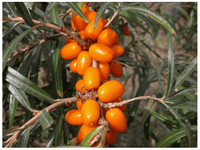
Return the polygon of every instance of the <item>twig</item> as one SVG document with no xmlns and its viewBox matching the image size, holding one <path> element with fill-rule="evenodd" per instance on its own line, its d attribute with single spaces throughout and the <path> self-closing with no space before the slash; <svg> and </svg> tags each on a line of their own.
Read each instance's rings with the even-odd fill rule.
<svg viewBox="0 0 200 150">
<path fill-rule="evenodd" d="M 62 19 L 66 17 L 72 10 L 70 7 L 61 17 L 60 15 L 60 19 Z"/>
<path fill-rule="evenodd" d="M 115 11 L 111 19 L 109 19 L 109 20 L 105 26 L 104 25 L 104 29 L 109 26 L 109 25 L 114 19 L 118 14 L 120 10 L 121 4 L 122 3 L 118 2 L 118 7 L 117 11 Z"/>
<path fill-rule="evenodd" d="M 92 66 L 96 68 L 98 68 L 98 63 L 94 58 L 92 61 Z"/>
<path fill-rule="evenodd" d="M 65 104 L 66 102 L 68 103 L 77 102 L 75 101 L 80 100 L 76 98 L 78 97 L 70 97 L 72 98 L 58 99 L 54 101 L 56 102 L 47 107 L 42 110 L 38 111 L 35 110 L 34 113 L 35 116 L 30 119 L 30 120 L 20 127 L 18 131 L 16 131 L 7 141 L 3 142 L 8 144 L 4 147 L 6 148 L 10 146 L 10 144 L 11 144 L 17 141 L 17 140 L 20 135 L 25 129 L 31 125 L 33 125 L 39 118 L 42 114 L 43 110 L 47 110 L 45 111 L 50 112 L 56 108 L 60 106 Z"/>
<path fill-rule="evenodd" d="M 121 102 L 109 103 L 98 102 L 105 108 L 110 108 L 118 106 L 122 106 L 124 104 L 134 101 L 144 99 L 150 99 L 160 101 L 162 103 L 165 101 L 161 98 L 159 98 L 148 96 L 139 96 L 141 97 L 136 97 L 131 99 L 125 100 Z"/>
<path fill-rule="evenodd" d="M 115 60 L 113 59 L 112 61 L 123 65 L 127 67 L 128 67 L 130 66 L 125 63 L 121 62 L 117 60 Z"/>
</svg>

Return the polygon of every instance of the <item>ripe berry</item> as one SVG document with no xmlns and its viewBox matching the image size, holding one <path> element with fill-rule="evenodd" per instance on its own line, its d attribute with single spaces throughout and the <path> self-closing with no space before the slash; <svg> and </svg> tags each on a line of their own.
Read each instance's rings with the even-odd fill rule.
<svg viewBox="0 0 200 150">
<path fill-rule="evenodd" d="M 84 30 L 83 30 L 79 32 L 79 34 L 82 40 L 87 40 L 88 39 L 85 35 L 85 34 Z"/>
<path fill-rule="evenodd" d="M 103 44 L 97 43 L 93 44 L 92 44 L 89 49 L 89 53 L 92 58 L 100 62 L 108 63 L 108 62 L 112 61 L 113 56 L 113 52 L 112 49 L 107 46 Z"/>
<path fill-rule="evenodd" d="M 120 42 L 118 37 L 117 36 L 113 44 L 114 45 L 119 45 Z"/>
<path fill-rule="evenodd" d="M 123 28 L 123 33 L 125 36 L 129 36 L 130 35 L 130 31 L 127 25 L 124 25 Z"/>
<path fill-rule="evenodd" d="M 72 59 L 78 56 L 78 54 L 82 51 L 82 47 L 76 42 L 72 42 L 70 43 L 69 43 L 62 48 L 60 52 L 60 55 L 62 59 L 67 59 L 65 60 L 69 59 Z"/>
<path fill-rule="evenodd" d="M 80 129 L 78 133 L 77 138 L 78 143 L 81 143 L 84 138 L 93 130 L 97 127 L 98 127 L 98 124 L 88 126 L 88 125 L 83 124 Z"/>
<path fill-rule="evenodd" d="M 101 32 L 102 32 L 104 25 L 104 23 L 102 17 L 100 17 L 100 18 L 97 25 L 96 29 L 94 29 L 94 20 L 91 21 L 85 28 L 85 35 L 88 39 L 89 38 L 93 40 L 96 40 Z"/>
<path fill-rule="evenodd" d="M 97 43 L 100 43 L 110 47 L 114 42 L 117 36 L 116 32 L 111 29 L 107 28 L 108 29 L 103 30 L 100 34 L 97 39 Z"/>
<path fill-rule="evenodd" d="M 120 109 L 116 108 L 115 108 L 108 110 L 105 115 L 106 120 L 109 122 L 109 126 L 114 132 L 121 133 L 125 132 L 126 128 L 127 128 L 127 124 L 126 119 L 123 113 Z"/>
<path fill-rule="evenodd" d="M 80 52 L 80 53 L 77 58 L 77 73 L 80 75 L 84 75 L 86 69 L 91 66 L 92 62 L 92 57 L 90 56 L 88 51 L 84 51 Z"/>
<path fill-rule="evenodd" d="M 72 42 L 77 42 L 77 41 L 72 39 L 68 37 L 67 38 L 65 44 L 65 45 Z"/>
<path fill-rule="evenodd" d="M 120 56 L 124 53 L 124 48 L 122 46 L 118 45 L 114 45 L 110 48 L 113 50 L 113 57 L 116 58 Z"/>
<path fill-rule="evenodd" d="M 79 93 L 85 92 L 85 88 L 83 79 L 82 79 L 78 81 L 77 81 L 75 85 L 75 89 L 79 92 L 81 92 Z"/>
<path fill-rule="evenodd" d="M 121 96 L 122 96 L 122 95 L 124 92 L 124 88 L 122 84 L 118 81 L 114 80 L 110 80 L 112 81 L 108 81 L 102 84 L 98 89 L 98 98 L 103 102 L 110 102 Z"/>
<path fill-rule="evenodd" d="M 92 125 L 96 124 L 99 118 L 100 114 L 100 108 L 98 102 L 92 99 L 87 99 L 89 100 L 86 100 L 81 109 L 82 119 L 83 120 L 83 124 L 88 125 Z"/>
<path fill-rule="evenodd" d="M 122 64 L 120 64 L 116 62 L 113 62 L 113 61 L 109 63 L 110 67 L 110 74 L 114 76 L 115 77 L 121 77 L 123 74 L 123 69 L 121 65 Z"/>
<path fill-rule="evenodd" d="M 108 20 L 107 19 L 103 19 L 104 23 L 104 27 L 108 22 Z M 110 28 L 110 23 L 109 25 L 105 28 Z"/>
<path fill-rule="evenodd" d="M 104 63 L 100 62 L 98 64 L 98 68 L 100 72 L 100 76 L 102 80 L 103 82 L 103 80 L 107 80 L 109 78 L 110 70 L 110 65 L 108 63 Z"/>
<path fill-rule="evenodd" d="M 109 129 L 111 130 L 107 132 L 105 144 L 106 142 L 108 145 L 112 145 L 116 142 L 117 138 L 117 136 L 115 132 L 111 129 Z"/>
<path fill-rule="evenodd" d="M 77 73 L 77 58 L 74 58 L 70 63 L 69 67 L 70 69 L 73 73 Z"/>
<path fill-rule="evenodd" d="M 85 15 L 88 19 L 90 22 L 94 20 L 96 16 L 97 12 L 91 10 L 87 10 L 85 13 Z"/>
<path fill-rule="evenodd" d="M 81 100 L 80 100 L 76 101 L 76 103 L 77 109 L 81 109 L 82 105 L 83 107 L 83 102 L 82 104 Z"/>
<path fill-rule="evenodd" d="M 87 68 L 84 74 L 84 79 L 83 77 L 85 88 L 89 90 L 96 89 L 100 86 L 100 74 L 99 69 L 92 67 L 88 67 L 90 68 Z"/>
<path fill-rule="evenodd" d="M 74 31 L 76 30 L 76 26 L 75 28 L 73 21 L 71 19 L 71 26 Z"/>
<path fill-rule="evenodd" d="M 81 110 L 77 109 L 79 110 L 71 109 L 73 110 L 70 110 L 66 113 L 65 118 L 65 119 L 69 124 L 74 125 L 82 125 L 83 123 L 82 117 Z"/>
</svg>

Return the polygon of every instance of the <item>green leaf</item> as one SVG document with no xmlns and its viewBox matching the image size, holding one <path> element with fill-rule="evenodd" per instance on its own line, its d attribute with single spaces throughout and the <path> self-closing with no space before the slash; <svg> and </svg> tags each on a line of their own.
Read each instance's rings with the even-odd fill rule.
<svg viewBox="0 0 200 150">
<path fill-rule="evenodd" d="M 94 136 L 98 134 L 100 130 L 104 128 L 104 126 L 98 126 L 98 127 L 92 130 L 83 140 L 80 144 L 80 146 L 89 147 L 90 145 L 90 141 Z"/>
<path fill-rule="evenodd" d="M 146 8 L 144 8 L 137 6 L 130 6 L 126 7 L 121 7 L 121 10 L 124 11 L 124 10 L 128 11 L 132 11 L 140 13 L 148 16 L 158 22 L 166 28 L 170 33 L 175 34 L 176 34 L 174 30 L 169 23 L 158 14 Z"/>
<path fill-rule="evenodd" d="M 169 108 L 171 107 L 168 105 L 164 102 L 165 103 L 161 103 L 167 108 L 168 108 L 172 115 L 173 114 L 174 115 L 177 121 L 178 121 L 182 128 L 184 128 L 185 131 L 188 139 L 189 145 L 190 148 L 192 144 L 192 133 L 190 131 L 189 127 L 185 122 L 183 119 L 175 110 Z"/>
<path fill-rule="evenodd" d="M 50 114 L 45 110 L 43 110 L 41 116 L 39 117 L 39 121 L 41 125 L 43 130 L 44 130 L 50 127 L 52 123 L 53 120 Z"/>
<path fill-rule="evenodd" d="M 77 2 L 67 2 L 67 5 L 78 15 L 87 23 L 89 23 L 89 20 L 88 19 L 83 13 L 79 7 L 76 3 Z"/>
<path fill-rule="evenodd" d="M 178 129 L 174 131 L 173 131 L 170 133 L 164 136 L 155 146 L 156 147 L 165 147 L 171 144 L 172 144 L 183 137 L 185 137 L 187 135 L 184 128 L 179 128 L 181 129 Z M 193 132 L 197 132 L 197 126 L 195 125 L 191 125 L 193 126 L 189 126 L 189 129 L 193 131 Z"/>
<path fill-rule="evenodd" d="M 10 14 L 11 12 L 14 18 L 16 12 L 14 8 L 13 10 L 12 2 L 4 2 L 5 5 L 6 3 L 7 9 L 8 7 Z"/>
<path fill-rule="evenodd" d="M 194 70 L 197 66 L 197 57 L 193 59 L 194 60 L 189 63 L 189 64 L 177 78 L 176 76 L 176 79 L 174 89 L 175 89 L 189 76 Z"/>
<path fill-rule="evenodd" d="M 150 74 L 141 82 L 136 94 L 135 97 L 142 96 L 144 95 L 150 84 L 156 76 L 157 74 L 158 73 L 153 73 L 151 74 Z M 133 120 L 139 105 L 141 100 L 137 100 L 139 101 L 134 101 L 131 107 L 131 110 L 130 115 L 128 119 L 127 124 L 129 126 Z"/>
<path fill-rule="evenodd" d="M 44 18 L 46 21 L 47 16 L 51 11 L 57 4 L 59 2 L 49 2 L 49 3 L 45 11 Z"/>
<path fill-rule="evenodd" d="M 9 128 L 11 128 L 14 121 L 15 115 L 17 109 L 18 103 L 17 99 L 11 94 L 10 96 L 9 107 L 8 117 L 9 119 Z"/>
<path fill-rule="evenodd" d="M 3 32 L 3 36 L 1 37 L 6 38 L 4 37 L 8 35 L 20 24 L 22 23 L 20 22 L 15 22 L 15 23 L 10 26 L 12 27 L 8 27 L 7 30 L 6 30 Z"/>
<path fill-rule="evenodd" d="M 168 43 L 168 78 L 167 91 L 166 96 L 167 98 L 170 93 L 174 82 L 174 59 L 173 50 L 172 39 L 172 35 L 170 35 Z"/>
<path fill-rule="evenodd" d="M 27 97 L 24 92 L 24 91 L 21 90 L 10 84 L 8 84 L 7 87 L 9 90 L 21 104 L 27 109 L 31 111 L 32 111 L 32 109 L 29 101 Z"/>
<path fill-rule="evenodd" d="M 192 102 L 185 102 L 185 103 L 178 105 L 170 107 L 169 109 L 185 109 L 197 112 L 197 104 Z"/>
<path fill-rule="evenodd" d="M 63 87 L 62 78 L 61 65 L 61 61 L 60 52 L 63 40 L 61 38 L 58 42 L 58 44 L 54 53 L 53 59 L 54 73 L 54 77 L 56 86 L 56 90 L 58 94 L 62 99 L 63 97 Z"/>
<path fill-rule="evenodd" d="M 16 146 L 17 147 L 26 147 L 28 143 L 30 134 L 30 131 L 31 127 L 27 127 L 22 133 L 19 138 L 19 140 Z"/>
<path fill-rule="evenodd" d="M 94 29 L 96 29 L 98 22 L 100 18 L 103 14 L 105 10 L 106 10 L 110 3 L 111 2 L 106 2 L 108 3 L 105 3 L 102 5 L 101 6 L 99 9 L 95 18 L 94 25 Z"/>
<path fill-rule="evenodd" d="M 186 30 L 186 34 L 187 34 L 191 31 L 194 20 L 195 16 L 194 18 L 194 8 L 190 13 L 190 17 L 188 25 Z"/>
<path fill-rule="evenodd" d="M 25 37 L 25 35 L 32 31 L 33 30 L 37 27 L 38 27 L 37 25 L 25 31 L 18 36 L 10 42 L 3 52 L 3 66 L 2 71 L 4 70 L 7 62 L 9 58 L 13 52 L 13 51 L 21 40 Z"/>
<path fill-rule="evenodd" d="M 162 87 L 161 76 L 161 72 L 160 65 L 156 64 L 157 71 L 157 75 L 159 88 L 160 93 L 162 93 Z"/>
<path fill-rule="evenodd" d="M 45 147 L 46 148 L 50 148 L 53 143 L 55 137 L 56 131 L 55 129 L 54 131 L 51 135 L 48 142 Z"/>
<path fill-rule="evenodd" d="M 15 132 L 21 130 L 19 127 L 12 127 L 8 129 L 3 131 L 3 137 L 7 135 Z"/>
<path fill-rule="evenodd" d="M 58 25 L 59 21 L 58 14 L 58 4 L 56 3 L 52 9 L 51 8 L 50 15 L 51 19 L 53 23 Z"/>
<path fill-rule="evenodd" d="M 56 127 L 55 141 L 55 145 L 57 145 L 55 146 L 60 145 L 61 139 L 61 135 L 63 120 L 63 116 L 62 114 L 59 118 L 59 120 Z"/>
<path fill-rule="evenodd" d="M 183 89 L 179 91 L 174 93 L 171 95 L 170 96 L 170 97 L 167 98 L 167 100 L 176 96 L 181 95 L 188 92 L 189 91 L 197 91 L 197 88 L 195 87 L 188 87 L 190 88 Z"/>
<path fill-rule="evenodd" d="M 20 73 L 13 69 L 9 67 L 8 68 L 8 72 L 6 76 L 6 81 L 7 81 L 11 84 L 15 86 L 17 88 L 23 91 L 25 91 L 25 92 L 38 98 L 49 102 L 53 102 L 53 100 L 50 96 L 49 94 L 48 94 L 34 83 L 29 80 L 22 75 Z"/>
<path fill-rule="evenodd" d="M 33 23 L 31 15 L 25 4 L 22 2 L 16 2 L 14 3 L 20 14 L 28 25 L 30 26 L 34 26 L 36 24 Z"/>
</svg>

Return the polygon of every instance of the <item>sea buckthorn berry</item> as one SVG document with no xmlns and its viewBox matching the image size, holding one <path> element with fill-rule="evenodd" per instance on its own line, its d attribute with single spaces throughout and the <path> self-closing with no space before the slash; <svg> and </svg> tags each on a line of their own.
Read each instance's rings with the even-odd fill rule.
<svg viewBox="0 0 200 150">
<path fill-rule="evenodd" d="M 123 74 L 123 69 L 120 63 L 114 62 L 113 61 L 109 63 L 110 67 L 110 74 L 114 76 L 115 77 L 121 77 Z"/>
<path fill-rule="evenodd" d="M 123 28 L 123 33 L 125 36 L 129 36 L 130 35 L 130 31 L 127 25 L 124 25 Z"/>
<path fill-rule="evenodd" d="M 113 57 L 116 58 L 120 56 L 124 53 L 124 48 L 122 46 L 118 45 L 114 45 L 110 48 L 113 50 Z"/>
<path fill-rule="evenodd" d="M 106 142 L 108 145 L 112 145 L 116 142 L 117 138 L 116 132 L 114 132 L 111 128 L 110 131 L 107 132 L 105 144 Z"/>
<path fill-rule="evenodd" d="M 110 47 L 114 42 L 117 36 L 116 32 L 111 29 L 107 28 L 108 29 L 104 29 L 100 34 L 97 39 L 97 43 L 100 43 Z"/>
<path fill-rule="evenodd" d="M 113 44 L 114 45 L 119 45 L 120 41 L 118 37 L 117 36 Z"/>
<path fill-rule="evenodd" d="M 100 78 L 103 80 L 101 81 L 106 80 L 109 78 L 110 70 L 110 65 L 108 63 L 104 63 L 100 62 L 98 64 L 98 68 L 100 72 Z"/>
<path fill-rule="evenodd" d="M 87 3 L 84 3 L 84 4 L 81 10 L 82 10 L 83 14 L 84 13 L 89 10 L 89 6 L 87 6 Z"/>
<path fill-rule="evenodd" d="M 92 57 L 90 56 L 88 51 L 84 51 L 80 52 L 80 53 L 77 58 L 77 73 L 80 75 L 84 75 L 86 69 L 92 65 Z"/>
<path fill-rule="evenodd" d="M 71 26 L 74 31 L 76 30 L 76 26 L 75 28 L 73 21 L 71 19 Z"/>
<path fill-rule="evenodd" d="M 122 106 L 118 106 L 116 108 L 119 108 L 122 112 L 125 112 L 126 109 L 126 105 L 124 104 Z M 113 100 L 112 102 L 114 103 L 114 102 L 122 102 L 123 101 L 122 97 L 118 97 L 117 99 Z M 114 107 L 115 108 L 115 107 Z"/>
<path fill-rule="evenodd" d="M 79 92 L 81 92 L 79 93 L 85 92 L 85 88 L 83 79 L 82 79 L 78 81 L 77 81 L 75 85 L 75 89 Z"/>
<path fill-rule="evenodd" d="M 125 116 L 121 110 L 117 108 L 113 108 L 109 110 L 108 110 L 105 115 L 106 120 L 109 122 L 109 126 L 114 132 L 121 133 L 125 132 L 126 128 L 127 128 L 127 124 Z"/>
<path fill-rule="evenodd" d="M 96 16 L 97 12 L 91 10 L 87 10 L 85 13 L 85 15 L 88 19 L 90 22 L 94 20 Z"/>
<path fill-rule="evenodd" d="M 89 99 L 85 101 L 81 109 L 82 119 L 83 120 L 83 124 L 90 125 L 92 125 L 96 124 L 99 118 L 100 114 L 100 108 L 98 102 L 92 99 Z"/>
<path fill-rule="evenodd" d="M 112 49 L 107 46 L 103 44 L 97 43 L 93 44 L 92 44 L 89 49 L 89 53 L 92 58 L 100 62 L 108 63 L 108 62 L 112 61 L 113 56 L 113 52 Z"/>
<path fill-rule="evenodd" d="M 87 40 L 88 39 L 85 35 L 85 34 L 84 30 L 83 30 L 79 32 L 79 34 L 82 40 Z"/>
<path fill-rule="evenodd" d="M 84 79 L 83 77 L 85 88 L 89 90 L 96 89 L 100 86 L 100 80 L 101 82 L 100 78 L 100 74 L 99 69 L 92 67 L 88 67 L 90 68 L 87 68 L 84 74 Z"/>
<path fill-rule="evenodd" d="M 69 124 L 74 125 L 82 125 L 83 123 L 82 117 L 81 110 L 77 109 L 79 110 L 71 109 L 73 110 L 70 110 L 66 113 L 65 118 L 65 119 Z"/>
<path fill-rule="evenodd" d="M 83 124 L 79 130 L 77 137 L 78 144 L 79 143 L 81 143 L 84 138 L 93 130 L 97 127 L 98 127 L 98 124 L 88 126 L 88 125 Z"/>
<path fill-rule="evenodd" d="M 65 45 L 72 42 L 76 42 L 77 44 L 77 41 L 72 39 L 68 37 L 67 38 L 65 44 Z"/>
<path fill-rule="evenodd" d="M 83 104 L 81 100 L 77 100 L 79 101 L 76 101 L 76 105 L 78 109 L 82 109 L 80 108 L 84 105 Z"/>
<path fill-rule="evenodd" d="M 108 22 L 108 20 L 107 19 L 103 19 L 104 23 L 104 27 Z M 105 28 L 110 28 L 110 23 L 109 25 Z"/>
<path fill-rule="evenodd" d="M 76 42 L 72 42 L 70 43 L 69 43 L 62 48 L 60 52 L 60 55 L 62 59 L 67 59 L 65 60 L 69 59 L 72 59 L 78 56 L 78 54 L 82 51 L 82 47 Z"/>
<path fill-rule="evenodd" d="M 115 80 L 110 80 L 112 81 L 108 81 L 102 84 L 98 89 L 98 96 L 99 100 L 101 100 L 103 102 L 110 102 L 123 95 L 124 91 L 124 87 L 123 86 L 120 82 Z"/>
<path fill-rule="evenodd" d="M 77 73 L 77 58 L 74 58 L 70 63 L 69 67 L 70 69 L 73 73 Z"/>
<path fill-rule="evenodd" d="M 96 40 L 101 32 L 102 32 L 104 25 L 102 17 L 100 17 L 100 18 L 97 25 L 96 29 L 94 29 L 94 20 L 91 21 L 85 28 L 85 35 L 88 39 L 89 38 L 93 40 Z"/>
</svg>

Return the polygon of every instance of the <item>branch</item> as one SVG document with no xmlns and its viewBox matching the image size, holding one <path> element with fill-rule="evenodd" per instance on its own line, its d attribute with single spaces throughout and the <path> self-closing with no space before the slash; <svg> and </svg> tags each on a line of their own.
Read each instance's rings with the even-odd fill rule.
<svg viewBox="0 0 200 150">
<path fill-rule="evenodd" d="M 70 7 L 62 16 L 60 16 L 61 19 L 65 18 L 72 10 Z"/>
</svg>

